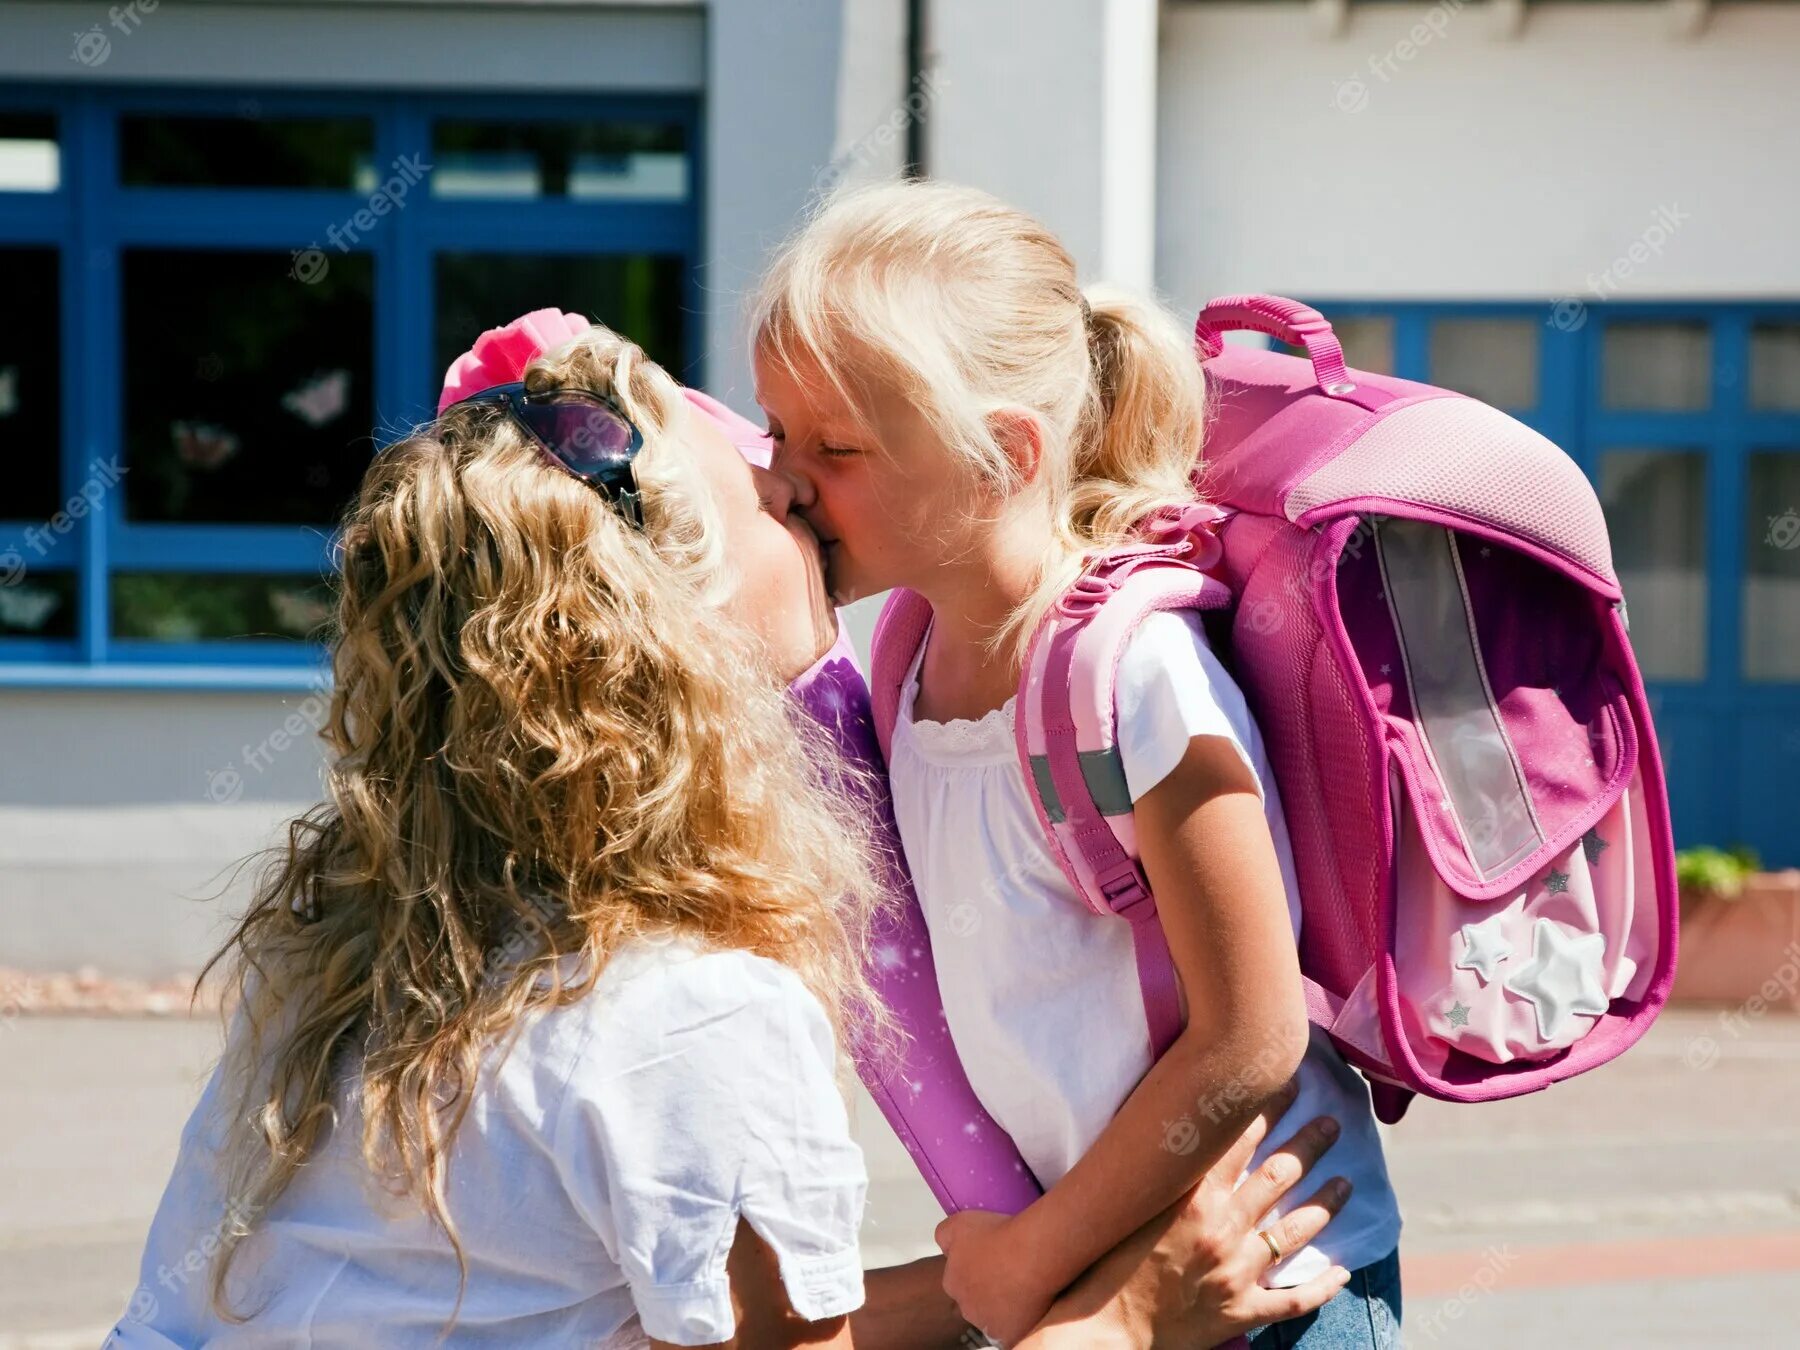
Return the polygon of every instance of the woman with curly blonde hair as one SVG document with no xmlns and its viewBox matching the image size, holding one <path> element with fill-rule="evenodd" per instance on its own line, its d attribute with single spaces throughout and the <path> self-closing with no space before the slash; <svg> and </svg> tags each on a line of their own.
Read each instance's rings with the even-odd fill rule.
<svg viewBox="0 0 1800 1350">
<path fill-rule="evenodd" d="M 816 543 L 774 476 L 752 467 L 637 348 L 606 329 L 542 310 L 488 335 L 451 373 L 470 393 L 375 459 L 342 528 L 325 803 L 293 824 L 245 915 L 219 956 L 238 995 L 224 1056 L 189 1123 L 142 1262 L 140 1289 L 108 1345 L 958 1345 L 965 1331 L 929 1262 L 864 1279 L 856 1240 L 867 1178 L 842 1099 L 840 1039 L 880 1040 L 886 1023 L 862 973 L 864 923 L 878 893 L 867 826 L 843 789 L 846 770 L 783 693 L 832 641 Z M 1168 1278 L 1168 1224 L 1121 1257 L 1136 1275 L 1134 1310 L 1121 1312 L 1126 1280 L 1084 1289 L 1036 1345 L 1081 1327 L 1141 1325 Z"/>
</svg>

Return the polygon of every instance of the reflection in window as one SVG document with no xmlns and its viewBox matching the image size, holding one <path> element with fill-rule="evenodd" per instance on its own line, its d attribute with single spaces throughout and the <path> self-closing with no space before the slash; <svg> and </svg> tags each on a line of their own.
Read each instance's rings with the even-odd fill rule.
<svg viewBox="0 0 1800 1350">
<path fill-rule="evenodd" d="M 69 572 L 44 572 L 31 569 L 30 550 L 23 550 L 18 559 L 6 558 L 0 562 L 0 638 L 69 639 L 76 634 L 77 585 L 75 576 Z"/>
<path fill-rule="evenodd" d="M 679 379 L 686 365 L 683 259 L 675 257 L 642 256 L 440 254 L 437 261 L 435 368 L 443 371 L 482 332 L 537 308 L 554 307 L 579 313 L 615 329 L 644 348 L 650 356 Z"/>
<path fill-rule="evenodd" d="M 1394 320 L 1390 315 L 1331 317 L 1332 328 L 1342 347 L 1345 363 L 1349 368 L 1377 374 L 1392 374 L 1394 370 Z M 1271 350 L 1307 359 L 1305 348 L 1275 340 L 1271 342 Z"/>
<path fill-rule="evenodd" d="M 60 151 L 55 117 L 48 115 L 0 114 L 0 192 L 53 192 L 59 189 L 61 181 Z"/>
<path fill-rule="evenodd" d="M 374 187 L 372 123 L 363 118 L 296 118 L 124 115 L 119 122 L 120 177 L 126 186 L 300 188 L 368 191 Z"/>
<path fill-rule="evenodd" d="M 113 633 L 118 638 L 173 642 L 245 638 L 292 640 L 322 638 L 334 612 L 331 584 L 315 575 L 274 576 L 231 574 L 121 573 L 112 576 Z"/>
<path fill-rule="evenodd" d="M 1503 410 L 1520 411 L 1535 408 L 1539 401 L 1538 380 L 1539 325 L 1531 319 L 1470 318 L 1466 319 L 1438 319 L 1432 324 L 1430 346 L 1430 382 L 1474 397 Z"/>
<path fill-rule="evenodd" d="M 1702 322 L 1645 322 L 1615 321 L 1607 323 L 1602 334 L 1602 376 L 1605 407 L 1616 409 L 1653 410 L 1701 410 L 1710 406 L 1712 377 L 1711 330 Z"/>
<path fill-rule="evenodd" d="M 1783 453 L 1752 453 L 1748 458 L 1744 562 L 1743 657 L 1745 678 L 1763 681 L 1800 681 L 1800 450 Z"/>
<path fill-rule="evenodd" d="M 1705 676 L 1705 454 L 1690 450 L 1633 450 L 1609 450 L 1600 456 L 1600 494 L 1611 538 L 1615 567 L 1627 600 L 1632 644 L 1645 677 L 1697 681 Z"/>
<path fill-rule="evenodd" d="M 439 197 L 521 198 L 562 197 L 580 200 L 624 199 L 681 202 L 689 196 L 689 162 L 685 129 L 677 125 L 614 123 L 505 123 L 440 121 L 434 129 L 432 192 Z"/>
<path fill-rule="evenodd" d="M 1759 323 L 1752 328 L 1750 398 L 1751 406 L 1756 409 L 1800 411 L 1800 323 Z"/>
<path fill-rule="evenodd" d="M 324 254 L 324 267 L 304 269 L 286 253 L 131 250 L 123 259 L 127 512 L 136 521 L 332 524 L 357 486 L 372 452 L 373 263 L 367 254 Z"/>
<path fill-rule="evenodd" d="M 0 292 L 8 321 L 0 325 L 0 465 L 4 466 L 0 489 L 0 519 L 42 522 L 60 507 L 59 470 L 61 431 L 59 256 L 54 248 L 0 248 Z"/>
</svg>

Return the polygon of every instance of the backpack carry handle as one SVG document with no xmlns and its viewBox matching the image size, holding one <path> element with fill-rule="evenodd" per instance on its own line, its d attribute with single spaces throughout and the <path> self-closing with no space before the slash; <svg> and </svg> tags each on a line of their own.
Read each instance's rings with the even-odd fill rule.
<svg viewBox="0 0 1800 1350">
<path fill-rule="evenodd" d="M 1317 382 L 1324 393 L 1336 397 L 1353 392 L 1356 385 L 1349 379 L 1340 344 L 1327 320 L 1319 312 L 1296 301 L 1270 295 L 1255 294 L 1219 298 L 1208 303 L 1199 314 L 1195 328 L 1195 344 L 1203 362 L 1219 355 L 1224 346 L 1222 334 L 1232 331 L 1254 331 L 1269 335 L 1287 344 L 1305 349 L 1310 357 Z"/>
</svg>

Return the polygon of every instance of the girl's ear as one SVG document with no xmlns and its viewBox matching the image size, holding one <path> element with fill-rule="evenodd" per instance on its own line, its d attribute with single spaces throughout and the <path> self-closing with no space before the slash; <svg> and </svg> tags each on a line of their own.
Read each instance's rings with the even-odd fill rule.
<svg viewBox="0 0 1800 1350">
<path fill-rule="evenodd" d="M 996 443 L 1012 466 L 1021 484 L 1029 485 L 1035 482 L 1043 461 L 1043 429 L 1040 419 L 1026 408 L 1002 408 L 989 415 L 988 422 Z"/>
</svg>

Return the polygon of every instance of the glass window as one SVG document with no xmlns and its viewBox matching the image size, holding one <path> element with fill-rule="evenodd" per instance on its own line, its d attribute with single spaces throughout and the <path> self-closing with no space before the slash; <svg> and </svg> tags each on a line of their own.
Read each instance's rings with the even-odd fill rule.
<svg viewBox="0 0 1800 1350">
<path fill-rule="evenodd" d="M 1706 457 L 1702 451 L 1621 449 L 1604 452 L 1600 458 L 1600 495 L 1608 524 L 1615 566 L 1628 604 L 1631 641 L 1644 676 L 1692 681 L 1704 678 L 1706 645 L 1705 524 Z"/>
<path fill-rule="evenodd" d="M 1389 316 L 1364 316 L 1333 320 L 1333 329 L 1342 346 L 1346 362 L 1350 367 L 1378 374 L 1392 374 L 1395 366 L 1394 345 L 1394 319 Z"/>
<path fill-rule="evenodd" d="M 126 186 L 348 189 L 368 192 L 376 185 L 372 161 L 373 128 L 369 120 L 360 118 L 294 118 L 169 116 L 124 114 L 119 121 L 119 149 L 122 181 Z"/>
<path fill-rule="evenodd" d="M 331 524 L 356 488 L 372 452 L 373 264 L 368 254 L 129 250 L 123 258 L 126 505 L 130 519 L 146 521 Z"/>
<path fill-rule="evenodd" d="M 5 465 L 4 491 L 0 491 L 0 518 L 42 522 L 60 507 L 59 462 L 61 449 L 60 316 L 58 274 L 59 254 L 53 248 L 0 248 L 0 291 L 8 321 L 0 326 L 0 462 Z"/>
<path fill-rule="evenodd" d="M 1530 410 L 1538 404 L 1539 325 L 1532 319 L 1471 318 L 1437 320 L 1432 324 L 1430 344 L 1431 382 L 1468 395 L 1505 410 Z"/>
<path fill-rule="evenodd" d="M 1667 322 L 1610 321 L 1604 326 L 1602 355 L 1604 403 L 1607 408 L 1643 410 L 1702 410 L 1710 406 L 1712 377 L 1711 336 L 1707 324 L 1697 321 Z"/>
<path fill-rule="evenodd" d="M 1334 318 L 1327 315 L 1331 320 L 1332 328 L 1342 347 L 1347 367 L 1378 374 L 1392 374 L 1394 370 L 1394 319 L 1390 316 L 1381 315 Z M 1275 340 L 1270 343 L 1273 350 L 1303 358 L 1307 357 L 1306 349 Z"/>
<path fill-rule="evenodd" d="M 118 638 L 176 642 L 240 638 L 292 640 L 321 637 L 334 612 L 331 584 L 315 575 L 272 576 L 236 574 L 122 573 L 112 576 L 113 633 Z"/>
<path fill-rule="evenodd" d="M 628 336 L 678 379 L 686 366 L 686 333 L 683 301 L 684 265 L 680 257 L 632 256 L 440 254 L 437 261 L 435 368 L 442 372 L 482 332 L 537 308 L 554 307 L 586 315 Z"/>
<path fill-rule="evenodd" d="M 53 192 L 59 189 L 61 181 L 60 150 L 55 117 L 48 115 L 0 114 L 0 192 Z"/>
<path fill-rule="evenodd" d="M 439 121 L 434 128 L 432 192 L 441 197 L 516 198 L 562 197 L 580 200 L 620 199 L 682 201 L 690 194 L 690 171 L 685 129 L 678 125 L 619 123 L 511 123 Z"/>
<path fill-rule="evenodd" d="M 1800 323 L 1759 323 L 1752 328 L 1750 399 L 1752 408 L 1800 412 Z"/>
<path fill-rule="evenodd" d="M 0 553 L 0 638 L 74 638 L 76 631 L 77 586 L 75 576 L 69 572 L 38 572 L 30 569 L 30 552 L 19 554 Z"/>
<path fill-rule="evenodd" d="M 1747 679 L 1766 681 L 1800 681 L 1800 448 L 1786 452 L 1760 452 L 1749 455 L 1746 504 L 1743 630 L 1744 673 Z"/>
</svg>

